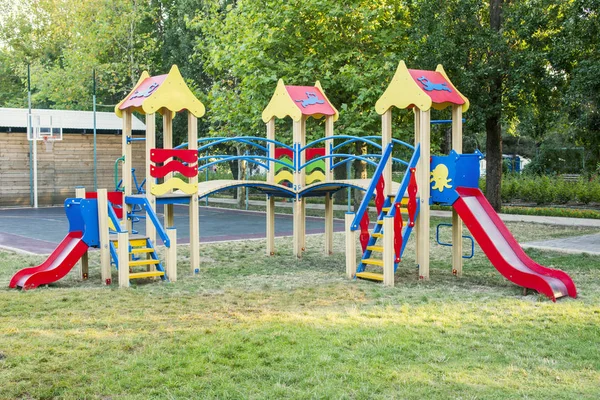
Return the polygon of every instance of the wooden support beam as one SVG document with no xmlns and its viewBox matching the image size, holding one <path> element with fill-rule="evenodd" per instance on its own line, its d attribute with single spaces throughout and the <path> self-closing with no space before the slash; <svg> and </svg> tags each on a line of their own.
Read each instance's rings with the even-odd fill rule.
<svg viewBox="0 0 600 400">
<path fill-rule="evenodd" d="M 267 203 L 266 218 L 266 241 L 267 239 L 266 248 L 266 252 L 267 256 L 272 256 L 275 252 L 275 198 L 272 196 L 267 196 L 266 203 Z"/>
<path fill-rule="evenodd" d="M 117 251 L 118 255 L 118 271 L 119 287 L 129 287 L 130 283 L 129 282 L 129 235 L 127 231 L 117 233 L 118 243 L 118 247 Z"/>
<path fill-rule="evenodd" d="M 394 245 L 394 217 L 390 216 L 385 216 L 383 222 L 383 229 L 384 233 L 383 240 L 383 285 L 385 286 L 394 287 L 394 265 L 395 253 L 393 243 Z"/>
<path fill-rule="evenodd" d="M 325 197 L 325 240 L 324 251 L 325 255 L 329 255 L 333 254 L 333 199 L 330 193 L 327 193 Z"/>
<path fill-rule="evenodd" d="M 199 208 L 198 193 L 192 195 L 190 199 L 189 210 L 190 242 L 190 263 L 191 273 L 194 274 L 199 272 L 200 264 L 200 238 L 199 215 Z M 188 111 L 188 149 L 193 150 L 197 150 L 198 144 L 198 136 L 197 119 L 193 114 Z M 198 176 L 196 175 L 188 180 L 193 184 L 198 184 Z"/>
<path fill-rule="evenodd" d="M 390 107 L 382 116 L 382 152 L 384 151 L 388 144 L 392 142 L 392 111 Z M 392 188 L 392 161 L 393 160 L 389 159 L 383 171 L 383 177 L 385 185 L 384 191 L 386 196 L 393 195 Z"/>
<path fill-rule="evenodd" d="M 298 257 L 302 257 L 302 237 L 301 239 L 302 231 L 302 208 L 303 202 L 301 198 L 297 198 L 292 205 L 294 206 L 293 213 L 293 252 L 294 256 Z"/>
<path fill-rule="evenodd" d="M 462 234 L 463 229 L 461 220 L 457 212 L 453 208 L 452 213 L 452 273 L 458 276 L 462 276 L 463 270 L 463 262 L 462 255 L 463 251 Z M 458 154 L 462 154 L 463 149 L 462 136 L 462 106 L 457 105 L 453 105 L 452 110 L 452 149 L 456 151 Z"/>
<path fill-rule="evenodd" d="M 127 139 L 132 137 L 132 111 L 128 109 L 123 111 L 122 151 L 124 158 L 122 173 L 122 181 L 124 189 L 123 204 L 122 203 L 123 213 L 124 229 L 128 231 L 132 231 L 132 221 L 128 216 L 132 210 L 132 206 L 126 203 L 125 197 L 132 195 L 133 191 L 132 187 L 133 183 L 132 174 L 132 146 Z"/>
<path fill-rule="evenodd" d="M 350 212 L 345 214 L 345 238 L 346 260 L 346 276 L 350 279 L 354 279 L 356 275 L 357 266 L 356 245 L 356 232 L 352 231 L 351 227 L 355 214 Z"/>
<path fill-rule="evenodd" d="M 100 248 L 100 263 L 101 279 L 103 284 L 108 285 L 112 284 L 111 269 L 111 260 L 109 236 L 108 211 L 107 189 L 98 189 L 97 197 L 98 207 L 98 219 Z"/>
<path fill-rule="evenodd" d="M 146 114 L 146 132 L 145 153 L 145 157 L 146 197 L 151 207 L 156 211 L 156 203 L 155 196 L 151 194 L 151 189 L 155 179 L 151 177 L 150 172 L 151 168 L 150 155 L 151 150 L 156 147 L 156 123 L 155 114 Z M 156 242 L 156 228 L 147 214 L 145 223 L 146 229 L 146 234 L 153 244 L 153 246 Z"/>
<path fill-rule="evenodd" d="M 419 135 L 421 123 L 420 116 L 420 112 L 416 107 L 412 109 L 414 117 L 414 144 L 415 148 L 420 142 L 420 137 Z M 415 223 L 414 233 L 415 237 L 416 243 L 420 243 L 421 232 L 420 231 L 419 224 Z M 415 246 L 415 259 L 418 265 L 419 261 L 419 246 Z M 415 178 L 418 180 L 420 169 L 420 163 L 417 163 L 415 170 Z M 418 215 L 417 220 L 418 222 Z"/>
<path fill-rule="evenodd" d="M 326 116 L 325 125 L 325 137 L 333 137 L 334 133 L 334 116 Z M 325 181 L 333 181 L 333 171 L 330 169 L 333 164 L 331 158 L 325 158 Z M 326 140 L 325 143 L 325 156 L 331 155 L 330 148 L 333 144 L 333 140 Z"/>
<path fill-rule="evenodd" d="M 268 121 L 266 125 L 267 129 L 267 140 L 275 140 L 275 119 L 274 117 Z M 268 161 L 269 168 L 267 172 L 267 183 L 275 183 L 275 170 L 276 164 L 272 161 Z M 275 157 L 275 144 L 270 142 L 267 143 L 268 152 L 267 156 L 272 159 L 276 158 Z"/>
<path fill-rule="evenodd" d="M 419 139 L 421 146 L 421 156 L 419 160 L 419 171 L 417 178 L 420 211 L 417 220 L 419 235 L 417 239 L 419 274 L 419 279 L 429 280 L 429 254 L 430 208 L 429 204 L 430 192 L 430 111 L 425 111 L 417 110 L 420 114 Z"/>
<path fill-rule="evenodd" d="M 166 231 L 170 241 L 170 247 L 166 248 L 166 273 L 168 278 L 170 282 L 177 282 L 177 236 L 175 228 L 167 228 Z"/>
</svg>

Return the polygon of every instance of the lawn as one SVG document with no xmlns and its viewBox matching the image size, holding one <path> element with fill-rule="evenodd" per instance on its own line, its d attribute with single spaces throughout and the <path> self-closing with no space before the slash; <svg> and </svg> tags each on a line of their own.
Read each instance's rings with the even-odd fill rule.
<svg viewBox="0 0 600 400">
<path fill-rule="evenodd" d="M 277 239 L 277 255 L 264 257 L 264 240 L 202 245 L 202 273 L 190 277 L 186 247 L 179 247 L 179 282 L 172 284 L 148 281 L 123 290 L 101 286 L 96 251 L 91 256 L 90 280 L 81 283 L 74 272 L 53 286 L 22 292 L 6 288 L 12 274 L 22 267 L 40 262 L 43 258 L 0 251 L 0 399 L 60 398 L 137 399 L 159 398 L 272 399 L 288 398 L 513 399 L 598 399 L 600 389 L 600 257 L 527 250 L 541 264 L 565 270 L 574 279 L 580 294 L 578 299 L 560 299 L 556 304 L 537 294 L 523 295 L 522 290 L 500 276 L 477 247 L 474 259 L 466 260 L 464 278 L 451 276 L 450 249 L 431 243 L 431 281 L 418 281 L 412 242 L 397 273 L 394 289 L 364 281 L 351 281 L 344 278 L 343 234 L 335 234 L 335 254 L 327 258 L 321 254 L 323 238 L 319 235 L 308 237 L 306 254 L 300 261 L 292 256 L 291 239 Z M 520 242 L 592 233 L 596 230 L 514 223 L 508 226 Z"/>
</svg>

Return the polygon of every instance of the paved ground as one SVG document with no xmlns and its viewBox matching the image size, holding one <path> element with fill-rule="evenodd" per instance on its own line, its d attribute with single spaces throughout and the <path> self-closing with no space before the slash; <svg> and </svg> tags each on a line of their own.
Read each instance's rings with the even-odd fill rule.
<svg viewBox="0 0 600 400">
<path fill-rule="evenodd" d="M 68 230 L 68 224 L 63 207 L 0 209 L 0 247 L 40 254 L 49 254 L 64 237 Z M 200 220 L 201 242 L 222 241 L 265 237 L 266 226 L 265 215 L 261 212 L 245 211 L 207 207 L 200 207 Z M 600 233 L 596 234 L 560 239 L 522 243 L 523 248 L 535 248 L 572 253 L 585 253 L 600 255 Z M 500 214 L 502 221 L 516 221 L 555 225 L 597 227 L 600 232 L 600 220 L 592 219 L 578 219 L 559 217 L 546 217 L 505 214 Z M 189 231 L 186 207 L 175 206 L 175 225 L 178 230 L 178 240 L 182 243 L 189 241 Z M 292 215 L 277 214 L 276 219 L 276 236 L 292 236 Z M 307 216 L 307 233 L 324 233 L 324 219 Z M 340 220 L 334 220 L 334 231 L 343 231 L 344 223 Z M 449 211 L 432 211 L 433 216 L 450 217 Z M 210 204 L 233 202 L 231 200 L 210 198 Z M 144 233 L 144 222 L 134 225 L 140 233 Z M 323 208 L 322 204 L 307 204 L 307 208 Z M 264 201 L 251 201 L 251 205 L 264 205 Z M 336 204 L 335 209 L 346 210 L 346 206 Z M 291 203 L 277 202 L 278 206 L 291 206 Z"/>
<path fill-rule="evenodd" d="M 65 215 L 63 207 L 49 207 L 34 209 L 30 208 L 0 209 L 0 247 L 40 254 L 50 254 L 65 236 L 68 231 L 68 221 Z M 264 238 L 266 234 L 266 223 L 265 214 L 260 212 L 234 210 L 209 207 L 200 207 L 200 226 L 201 242 L 223 241 L 253 238 Z M 175 225 L 177 229 L 178 242 L 183 243 L 189 242 L 189 225 L 187 207 L 175 206 Z M 293 223 L 291 215 L 277 214 L 275 222 L 275 236 L 291 236 Z M 314 217 L 307 217 L 306 230 L 308 234 L 324 233 L 324 219 Z M 344 231 L 344 222 L 340 220 L 334 220 L 334 231 Z M 134 224 L 134 228 L 143 234 L 145 222 Z"/>
</svg>

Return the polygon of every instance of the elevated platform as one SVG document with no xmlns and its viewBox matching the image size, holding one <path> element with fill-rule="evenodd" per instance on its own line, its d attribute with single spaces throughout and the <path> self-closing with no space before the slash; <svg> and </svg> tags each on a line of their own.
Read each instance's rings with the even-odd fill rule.
<svg viewBox="0 0 600 400">
<path fill-rule="evenodd" d="M 297 194 L 301 197 L 321 197 L 328 193 L 334 193 L 344 188 L 350 187 L 366 191 L 370 183 L 370 179 L 352 179 L 348 180 L 341 180 L 325 182 L 318 182 L 307 186 L 300 191 L 296 191 L 286 186 L 279 184 L 273 184 L 261 181 L 223 180 L 217 180 L 198 183 L 198 194 L 200 198 L 225 190 L 240 187 L 249 187 L 254 188 L 268 195 L 273 196 L 287 198 L 295 198 Z M 399 189 L 399 183 L 393 182 L 392 191 L 394 193 Z"/>
</svg>

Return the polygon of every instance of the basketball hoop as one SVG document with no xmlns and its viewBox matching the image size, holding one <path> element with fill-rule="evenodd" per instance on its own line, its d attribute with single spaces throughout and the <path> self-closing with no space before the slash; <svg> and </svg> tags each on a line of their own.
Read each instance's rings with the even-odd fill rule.
<svg viewBox="0 0 600 400">
<path fill-rule="evenodd" d="M 53 149 L 53 144 L 54 140 L 49 136 L 42 136 L 42 139 L 45 145 L 45 148 L 46 152 L 51 152 Z"/>
</svg>

